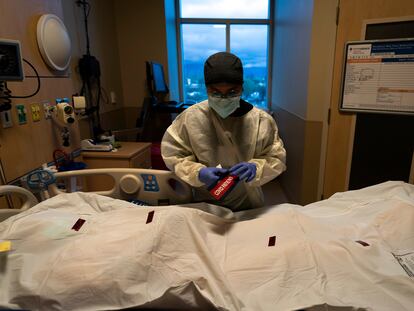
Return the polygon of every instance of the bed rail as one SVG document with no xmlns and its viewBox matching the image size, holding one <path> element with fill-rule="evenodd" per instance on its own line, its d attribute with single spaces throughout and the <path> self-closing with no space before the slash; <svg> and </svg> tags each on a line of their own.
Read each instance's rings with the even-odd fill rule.
<svg viewBox="0 0 414 311">
<path fill-rule="evenodd" d="M 106 191 L 94 191 L 94 193 L 119 199 L 130 200 L 138 200 L 153 205 L 165 205 L 185 203 L 191 202 L 192 198 L 192 191 L 189 185 L 180 180 L 174 173 L 168 171 L 148 169 L 128 168 L 103 168 L 101 169 L 87 169 L 75 171 L 59 172 L 54 174 L 57 180 L 62 179 L 70 180 L 72 178 L 76 178 L 97 175 L 107 175 L 113 178 L 114 182 L 114 187 Z M 56 183 L 49 186 L 49 192 L 52 196 L 65 192 L 57 188 Z"/>
<path fill-rule="evenodd" d="M 15 194 L 19 195 L 18 196 L 23 198 L 23 202 L 22 206 L 18 209 L 0 209 L 0 222 L 8 218 L 26 210 L 33 206 L 37 204 L 38 202 L 37 198 L 29 191 L 23 188 L 17 186 L 7 185 L 4 185 L 0 186 L 0 195 Z"/>
</svg>

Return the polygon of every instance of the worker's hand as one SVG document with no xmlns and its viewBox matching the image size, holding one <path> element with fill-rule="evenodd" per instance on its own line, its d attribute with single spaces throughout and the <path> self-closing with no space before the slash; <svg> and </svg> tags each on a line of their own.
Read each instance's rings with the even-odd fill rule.
<svg viewBox="0 0 414 311">
<path fill-rule="evenodd" d="M 199 180 L 208 186 L 208 187 L 212 185 L 218 181 L 221 177 L 227 173 L 229 173 L 227 169 L 212 167 L 204 167 L 206 168 L 202 168 L 199 172 Z"/>
<path fill-rule="evenodd" d="M 230 174 L 238 176 L 241 180 L 246 180 L 244 181 L 249 182 L 251 181 L 255 178 L 256 174 L 256 169 L 257 169 L 255 164 L 247 162 L 242 162 L 237 164 L 230 168 Z"/>
</svg>

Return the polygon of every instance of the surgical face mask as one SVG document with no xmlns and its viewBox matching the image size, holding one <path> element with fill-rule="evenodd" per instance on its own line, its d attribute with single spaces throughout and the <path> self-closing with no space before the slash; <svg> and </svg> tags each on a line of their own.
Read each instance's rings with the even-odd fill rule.
<svg viewBox="0 0 414 311">
<path fill-rule="evenodd" d="M 240 96 L 229 97 L 227 98 L 221 98 L 208 95 L 208 103 L 211 108 L 219 114 L 222 119 L 226 118 L 236 110 L 240 105 Z"/>
</svg>

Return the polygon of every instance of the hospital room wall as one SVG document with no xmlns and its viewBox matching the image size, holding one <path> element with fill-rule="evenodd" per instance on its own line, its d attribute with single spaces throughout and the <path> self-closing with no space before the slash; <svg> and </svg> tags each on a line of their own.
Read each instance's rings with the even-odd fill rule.
<svg viewBox="0 0 414 311">
<path fill-rule="evenodd" d="M 341 113 L 338 108 L 341 94 L 341 85 L 343 70 L 344 46 L 347 41 L 357 41 L 365 38 L 365 26 L 372 24 L 381 27 L 381 35 L 385 38 L 390 35 L 387 25 L 393 28 L 392 23 L 399 21 L 414 21 L 414 2 L 410 0 L 347 0 L 340 2 L 340 10 L 338 18 L 338 27 L 333 78 L 329 135 L 327 142 L 326 164 L 324 182 L 324 196 L 328 197 L 334 193 L 348 190 L 351 185 L 350 176 L 352 167 L 354 147 L 362 133 L 359 128 L 370 128 L 364 134 L 375 142 L 376 136 L 371 134 L 380 126 L 373 123 L 363 123 L 364 127 L 359 127 L 361 119 L 373 117 L 377 118 L 377 114 L 371 114 L 364 116 L 360 114 Z M 371 179 L 382 178 L 381 174 L 398 176 L 402 179 L 405 172 L 401 173 L 401 168 L 406 169 L 406 163 L 400 163 L 394 155 L 403 154 L 404 158 L 408 155 L 403 151 L 405 141 L 403 146 L 398 145 L 398 139 L 384 138 L 382 133 L 377 136 L 385 142 L 391 142 L 388 146 L 382 143 L 378 144 L 378 149 L 363 150 L 362 156 L 376 157 L 378 162 L 372 161 L 372 163 L 382 163 L 374 168 L 374 173 L 366 179 L 362 176 L 362 184 Z M 405 137 L 399 135 L 398 126 L 411 124 L 402 118 L 393 122 L 389 119 L 401 117 L 397 115 L 391 116 L 381 115 L 382 128 L 396 136 Z M 391 156 L 385 153 L 384 157 L 388 158 L 389 162 L 382 161 L 383 158 L 377 157 L 378 153 L 383 154 L 383 150 L 391 150 Z M 412 157 L 411 176 L 414 176 L 414 156 L 411 152 L 408 156 Z M 407 30 L 400 33 L 405 37 L 412 29 L 407 26 Z M 389 168 L 395 168 L 397 173 L 390 172 Z M 395 37 L 395 32 L 402 28 L 396 27 L 393 34 Z M 410 167 L 406 172 L 410 175 Z M 381 168 L 387 166 L 387 171 Z M 409 131 L 404 134 L 414 133 Z"/>
<path fill-rule="evenodd" d="M 287 151 L 287 171 L 282 175 L 280 180 L 286 194 L 291 202 L 306 204 L 320 199 L 322 191 L 324 154 L 327 127 L 326 123 L 329 105 L 332 79 L 333 57 L 335 45 L 336 29 L 336 9 L 338 2 L 329 0 L 300 1 L 276 0 L 275 11 L 273 62 L 272 75 L 272 109 Z"/>
<path fill-rule="evenodd" d="M 168 70 L 165 17 L 163 0 L 144 1 L 124 0 L 90 0 L 92 8 L 89 20 L 89 30 L 91 45 L 91 53 L 97 57 L 100 62 L 102 74 L 101 79 L 107 94 L 114 90 L 117 96 L 116 105 L 103 103 L 102 107 L 101 120 L 104 129 L 134 128 L 142 105 L 143 98 L 147 95 L 146 86 L 145 61 L 154 60 L 163 64 L 167 74 Z M 75 48 L 74 57 L 78 60 L 86 50 L 84 26 L 82 16 L 82 11 L 75 5 L 74 1 L 62 1 L 65 17 L 69 25 L 70 31 L 75 42 Z M 87 120 L 80 123 L 82 133 L 88 133 L 89 127 Z M 80 87 L 79 78 L 76 82 Z"/>
<path fill-rule="evenodd" d="M 153 60 L 162 64 L 168 81 L 168 58 L 166 32 L 166 25 L 164 7 L 164 0 L 141 1 L 129 0 L 114 1 L 114 12 L 116 20 L 118 43 L 120 58 L 121 76 L 123 88 L 125 123 L 126 127 L 134 127 L 136 119 L 143 102 L 144 97 L 148 95 L 146 88 L 146 74 L 145 61 Z"/>
<path fill-rule="evenodd" d="M 75 5 L 75 1 L 51 0 L 0 0 L 0 38 L 18 39 L 21 43 L 23 57 L 30 61 L 44 78 L 41 79 L 41 88 L 39 94 L 29 99 L 19 99 L 13 100 L 13 104 L 24 104 L 28 112 L 26 124 L 18 125 L 16 109 L 12 108 L 13 127 L 5 129 L 0 128 L 0 156 L 5 172 L 7 183 L 42 165 L 53 160 L 52 153 L 57 148 L 62 148 L 59 130 L 53 126 L 51 120 L 45 120 L 43 110 L 41 110 L 41 121 L 33 122 L 30 111 L 30 104 L 45 101 L 54 103 L 55 98 L 69 97 L 80 90 L 80 82 L 77 65 L 79 59 L 85 51 L 85 35 L 81 9 Z M 103 126 L 109 128 L 122 127 L 124 122 L 122 106 L 122 86 L 120 76 L 120 68 L 112 0 L 91 0 L 92 8 L 89 20 L 91 47 L 91 51 L 100 60 L 102 75 L 102 84 L 106 92 L 115 91 L 118 99 L 116 105 L 108 104 L 103 104 L 101 117 Z M 66 73 L 55 72 L 48 68 L 42 59 L 37 46 L 36 31 L 37 22 L 40 16 L 47 13 L 55 14 L 62 18 L 68 30 L 72 44 L 72 58 L 70 68 Z M 71 146 L 65 151 L 70 151 L 80 148 L 79 140 L 84 137 L 90 137 L 89 126 L 87 120 L 82 120 L 70 127 L 71 135 Z M 37 88 L 36 79 L 27 77 L 23 82 L 8 83 L 14 95 L 28 94 Z M 28 66 L 24 65 L 25 75 L 35 75 Z"/>
<path fill-rule="evenodd" d="M 115 129 L 124 127 L 125 119 L 123 111 L 123 89 L 122 85 L 117 33 L 116 28 L 116 21 L 114 13 L 114 0 L 88 0 L 91 6 L 91 10 L 88 20 L 88 24 L 91 54 L 97 58 L 100 63 L 101 75 L 101 82 L 103 93 L 100 108 L 100 116 L 103 129 Z M 81 81 L 77 66 L 79 60 L 86 52 L 86 38 L 83 12 L 82 8 L 78 7 L 74 1 L 61 0 L 63 9 L 64 20 L 70 34 L 72 42 L 72 78 L 77 92 L 79 92 L 81 87 Z M 89 124 L 89 119 L 84 119 L 79 122 L 82 139 L 92 137 Z M 114 92 L 116 96 L 116 103 L 111 103 L 110 96 L 110 92 Z"/>
<path fill-rule="evenodd" d="M 91 53 L 97 57 L 101 63 L 102 81 L 107 93 L 114 90 L 118 98 L 116 105 L 108 104 L 103 104 L 101 118 L 104 129 L 130 128 L 135 127 L 136 120 L 139 115 L 144 97 L 147 95 L 146 84 L 145 61 L 152 60 L 163 63 L 166 75 L 169 71 L 168 64 L 166 30 L 166 22 L 164 0 L 141 1 L 131 0 L 89 0 L 92 8 L 89 20 L 89 29 L 91 44 Z M 84 27 L 81 10 L 71 1 L 62 0 L 65 18 L 70 25 L 70 30 L 75 40 L 76 50 L 75 55 L 77 61 L 86 50 L 85 44 Z M 81 133 L 85 132 L 88 126 L 87 122 L 82 122 Z"/>
<path fill-rule="evenodd" d="M 43 163 L 51 161 L 53 150 L 61 146 L 61 140 L 59 130 L 53 126 L 51 120 L 45 120 L 43 110 L 40 111 L 41 120 L 34 122 L 31 113 L 30 104 L 40 104 L 44 101 L 53 103 L 55 98 L 70 96 L 75 90 L 71 77 L 73 70 L 63 73 L 58 73 L 49 69 L 43 61 L 37 46 L 36 33 L 36 27 L 39 17 L 45 13 L 52 13 L 63 18 L 61 0 L 18 0 L 12 1 L 0 0 L 0 37 L 21 41 L 22 56 L 33 64 L 42 77 L 40 92 L 33 97 L 26 99 L 13 99 L 11 112 L 12 116 L 13 126 L 9 128 L 0 128 L 0 157 L 4 170 L 6 182 L 13 180 L 38 167 Z M 37 79 L 28 77 L 22 82 L 15 82 L 7 84 L 12 91 L 12 95 L 27 95 L 37 89 Z M 70 151 L 79 147 L 79 132 L 77 122 L 70 127 L 72 145 L 64 150 Z M 17 103 L 25 105 L 27 112 L 27 120 L 26 124 L 19 125 L 16 108 Z M 24 64 L 24 72 L 26 76 L 34 76 L 34 72 L 28 65 Z"/>
</svg>

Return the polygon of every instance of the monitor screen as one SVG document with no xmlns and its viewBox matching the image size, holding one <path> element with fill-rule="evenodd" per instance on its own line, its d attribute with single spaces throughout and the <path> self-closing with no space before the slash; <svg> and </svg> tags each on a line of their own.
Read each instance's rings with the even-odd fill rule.
<svg viewBox="0 0 414 311">
<path fill-rule="evenodd" d="M 165 79 L 164 75 L 163 66 L 160 64 L 153 62 L 151 62 L 151 68 L 153 84 L 153 89 L 154 93 L 168 93 L 168 88 Z"/>
<path fill-rule="evenodd" d="M 20 50 L 20 42 L 14 40 L 0 39 L 0 81 L 22 81 L 24 77 L 23 72 L 22 66 L 22 62 Z"/>
</svg>

